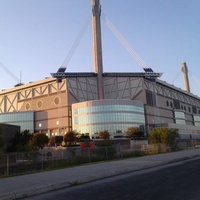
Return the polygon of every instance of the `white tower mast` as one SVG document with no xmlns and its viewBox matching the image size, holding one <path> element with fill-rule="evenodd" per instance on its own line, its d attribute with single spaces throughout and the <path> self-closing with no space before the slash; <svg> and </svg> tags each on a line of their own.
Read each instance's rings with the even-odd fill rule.
<svg viewBox="0 0 200 200">
<path fill-rule="evenodd" d="M 93 40 L 93 47 L 94 65 L 94 69 L 96 74 L 97 72 L 98 80 L 98 99 L 104 99 L 103 81 L 102 79 L 103 67 L 102 52 L 101 33 L 101 23 L 100 19 L 101 11 L 100 1 L 98 0 L 92 0 L 92 22 Z"/>
</svg>

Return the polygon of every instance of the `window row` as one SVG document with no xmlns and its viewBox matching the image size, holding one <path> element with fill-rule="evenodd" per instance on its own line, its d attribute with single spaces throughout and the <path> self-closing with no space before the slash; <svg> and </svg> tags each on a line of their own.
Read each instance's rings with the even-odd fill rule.
<svg viewBox="0 0 200 200">
<path fill-rule="evenodd" d="M 189 107 L 191 106 L 186 107 L 185 105 L 181 105 L 179 101 L 177 100 L 173 100 L 173 104 L 172 102 L 167 100 L 166 102 L 166 106 L 169 107 L 177 109 L 186 111 L 186 112 L 188 111 L 189 113 L 193 112 L 191 113 L 197 114 L 197 110 L 199 115 L 200 114 L 200 110 L 196 109 L 198 108 L 194 106 Z"/>
<path fill-rule="evenodd" d="M 15 112 L 17 113 L 10 113 L 4 114 L 0 114 L 0 122 L 3 123 L 10 124 L 14 125 L 19 126 L 21 127 L 21 131 L 28 130 L 29 130 L 31 134 L 32 133 L 34 132 L 34 112 L 27 112 L 19 113 Z"/>
<path fill-rule="evenodd" d="M 95 106 L 79 108 L 73 109 L 73 114 L 77 114 L 88 113 L 95 112 L 112 111 L 122 111 L 139 112 L 144 113 L 144 109 L 145 108 L 136 106 L 128 105 L 103 105 L 99 106 Z"/>
<path fill-rule="evenodd" d="M 0 121 L 1 123 L 10 122 L 14 122 L 19 121 L 17 122 L 21 121 L 19 122 L 28 121 L 33 121 L 34 119 L 34 113 L 32 112 L 27 112 L 19 113 L 15 112 L 17 113 L 9 113 L 5 114 L 4 112 L 4 114 L 0 114 Z"/>
<path fill-rule="evenodd" d="M 61 101 L 60 97 L 55 97 L 53 101 L 53 102 L 55 105 L 59 105 L 61 102 Z M 44 101 L 40 100 L 36 103 L 37 108 L 42 108 L 43 106 L 43 102 Z M 31 110 L 31 103 L 26 103 L 25 108 L 27 111 L 30 110 Z"/>
<path fill-rule="evenodd" d="M 88 124 L 99 123 L 103 123 L 124 122 L 130 122 L 145 123 L 145 119 L 143 114 L 141 115 L 133 113 L 98 113 L 100 114 L 96 114 L 82 115 L 73 117 L 73 124 Z"/>
</svg>

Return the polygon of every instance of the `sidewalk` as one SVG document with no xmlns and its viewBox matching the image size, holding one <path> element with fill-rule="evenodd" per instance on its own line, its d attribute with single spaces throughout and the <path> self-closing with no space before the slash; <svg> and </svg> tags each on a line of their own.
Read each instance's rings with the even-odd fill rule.
<svg viewBox="0 0 200 200">
<path fill-rule="evenodd" d="M 5 178 L 0 179 L 0 200 L 15 199 L 30 196 L 50 191 L 52 190 L 70 186 L 95 180 L 125 173 L 140 170 L 157 166 L 165 164 L 195 157 L 200 156 L 200 149 L 192 149 L 188 150 L 170 153 L 154 155 L 127 159 L 121 160 L 89 164 L 75 167 L 56 170 L 52 171 L 42 172 L 20 176 Z"/>
</svg>

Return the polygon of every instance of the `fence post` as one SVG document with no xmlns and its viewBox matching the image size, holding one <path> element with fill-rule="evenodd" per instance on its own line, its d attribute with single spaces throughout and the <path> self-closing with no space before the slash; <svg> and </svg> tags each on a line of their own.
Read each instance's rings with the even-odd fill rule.
<svg viewBox="0 0 200 200">
<path fill-rule="evenodd" d="M 90 147 L 88 147 L 88 152 L 89 164 L 91 160 L 90 157 Z"/>
<path fill-rule="evenodd" d="M 106 157 L 108 161 L 108 149 L 107 148 L 109 147 L 105 147 L 106 153 Z"/>
<path fill-rule="evenodd" d="M 43 161 L 44 163 L 43 155 L 43 151 L 42 153 L 42 171 L 44 168 L 44 164 Z"/>
<path fill-rule="evenodd" d="M 119 150 L 118 150 L 121 158 L 123 158 L 123 155 L 121 150 L 121 146 L 120 145 L 118 146 Z"/>
<path fill-rule="evenodd" d="M 7 177 L 9 174 L 9 155 L 7 153 Z"/>
</svg>

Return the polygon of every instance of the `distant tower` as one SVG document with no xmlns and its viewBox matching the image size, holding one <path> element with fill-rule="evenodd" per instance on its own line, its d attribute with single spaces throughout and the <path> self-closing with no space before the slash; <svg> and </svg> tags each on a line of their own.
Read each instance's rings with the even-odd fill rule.
<svg viewBox="0 0 200 200">
<path fill-rule="evenodd" d="M 101 23 L 100 19 L 101 11 L 100 0 L 92 0 L 92 22 L 93 40 L 93 49 L 94 65 L 95 74 L 96 72 L 98 75 L 98 99 L 104 99 L 103 81 L 102 79 L 103 67 L 102 52 L 101 33 Z"/>
<path fill-rule="evenodd" d="M 181 67 L 183 74 L 184 86 L 184 90 L 190 93 L 190 89 L 188 75 L 188 70 L 187 66 L 185 62 L 182 63 L 182 69 Z"/>
</svg>

